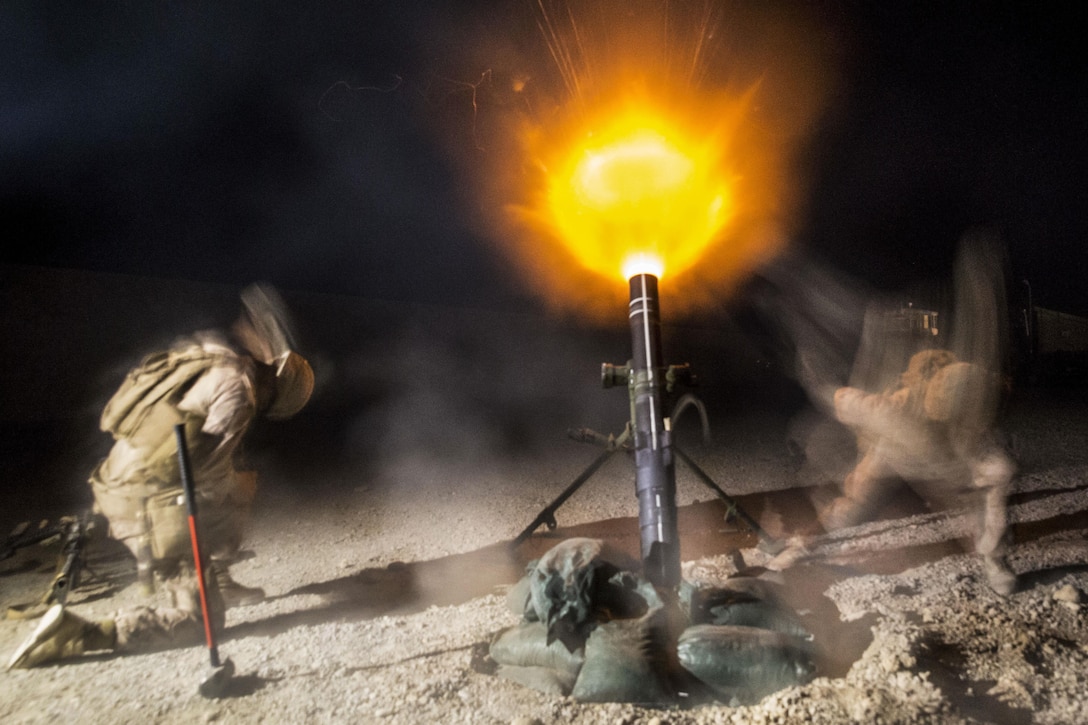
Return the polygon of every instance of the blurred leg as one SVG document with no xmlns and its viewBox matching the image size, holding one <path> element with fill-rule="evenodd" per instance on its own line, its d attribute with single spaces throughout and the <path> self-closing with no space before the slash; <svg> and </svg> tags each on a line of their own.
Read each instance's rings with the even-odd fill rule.
<svg viewBox="0 0 1088 725">
<path fill-rule="evenodd" d="M 888 476 L 890 472 L 880 457 L 870 453 L 863 457 L 844 481 L 842 495 L 835 499 L 819 513 L 820 522 L 826 529 L 831 530 L 858 525 L 869 518 L 883 499 Z"/>
<path fill-rule="evenodd" d="M 993 450 L 972 462 L 972 484 L 980 496 L 975 535 L 975 549 L 983 557 L 986 576 L 992 588 L 999 593 L 1007 595 L 1013 592 L 1016 586 L 1016 575 L 1008 568 L 1005 558 L 1007 538 L 1007 496 L 1014 470 L 1013 462 L 1000 451 Z"/>
</svg>

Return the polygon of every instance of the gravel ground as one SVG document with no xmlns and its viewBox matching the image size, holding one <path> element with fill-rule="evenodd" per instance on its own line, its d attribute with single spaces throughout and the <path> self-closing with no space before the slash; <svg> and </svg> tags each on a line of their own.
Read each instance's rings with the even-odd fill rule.
<svg viewBox="0 0 1088 725">
<path fill-rule="evenodd" d="M 1010 511 L 1015 540 L 1009 562 L 1022 579 L 1019 591 L 1004 599 L 986 588 L 978 560 L 962 551 L 956 514 L 930 512 L 905 498 L 872 523 L 832 535 L 814 534 L 804 540 L 806 555 L 780 574 L 817 642 L 821 667 L 813 681 L 774 693 L 749 708 L 704 704 L 672 708 L 647 708 L 626 704 L 585 704 L 537 692 L 486 673 L 480 650 L 496 631 L 520 621 L 507 607 L 504 596 L 529 561 L 566 536 L 597 536 L 633 550 L 638 544 L 630 462 L 615 456 L 558 510 L 559 529 L 544 529 L 513 551 L 507 545 L 597 454 L 566 440 L 518 459 L 456 463 L 415 454 L 387 461 L 362 485 L 305 487 L 305 482 L 271 481 L 263 489 L 248 545 L 255 555 L 232 570 L 239 582 L 264 585 L 270 597 L 258 606 L 230 610 L 220 652 L 237 666 L 227 694 L 217 701 L 199 697 L 196 686 L 208 670 L 208 651 L 197 646 L 123 657 L 98 655 L 38 669 L 0 673 L 0 721 L 11 723 L 81 722 L 672 723 L 764 723 L 939 722 L 1088 723 L 1088 484 L 1088 424 L 1082 403 L 1066 395 L 1036 392 L 1015 401 L 1005 426 L 1022 465 Z M 783 442 L 781 421 L 755 415 L 706 447 L 692 451 L 694 459 L 776 538 L 812 533 L 811 509 Z M 698 480 L 678 466 L 685 580 L 711 584 L 745 567 L 772 564 L 749 531 L 723 517 L 724 508 Z M 71 610 L 93 619 L 138 602 L 131 561 L 107 541 L 89 551 L 88 562 L 97 576 L 72 593 Z M 3 607 L 33 599 L 46 589 L 54 562 L 50 549 L 32 546 L 0 564 Z M 33 620 L 0 621 L 0 650 L 9 654 L 34 628 Z"/>
</svg>

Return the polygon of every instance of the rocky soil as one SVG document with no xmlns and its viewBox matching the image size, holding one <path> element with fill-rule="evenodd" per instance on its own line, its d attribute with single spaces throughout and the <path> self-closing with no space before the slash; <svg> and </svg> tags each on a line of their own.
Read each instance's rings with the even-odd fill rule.
<svg viewBox="0 0 1088 725">
<path fill-rule="evenodd" d="M 452 462 L 423 454 L 397 456 L 360 481 L 318 485 L 298 478 L 266 477 L 247 546 L 255 555 L 233 567 L 238 581 L 264 586 L 270 597 L 256 606 L 230 610 L 219 652 L 237 667 L 224 698 L 207 700 L 196 691 L 210 664 L 202 645 L 131 656 L 94 655 L 37 670 L 0 672 L 0 721 L 8 723 L 99 722 L 122 723 L 262 722 L 351 723 L 923 723 L 1088 723 L 1088 418 L 1082 395 L 1033 391 L 1015 400 L 1005 426 L 1021 467 L 1010 509 L 1014 540 L 1009 561 L 1022 580 L 1018 592 L 1001 598 L 986 587 L 978 559 L 963 551 L 958 513 L 929 511 L 906 495 L 891 503 L 878 521 L 830 535 L 814 530 L 808 496 L 785 446 L 783 422 L 755 415 L 688 452 L 772 535 L 804 546 L 805 555 L 786 567 L 775 564 L 740 522 L 725 519 L 725 506 L 682 465 L 677 466 L 685 580 L 712 584 L 745 567 L 776 567 L 818 645 L 820 670 L 811 682 L 776 692 L 753 706 L 733 708 L 712 702 L 654 709 L 625 703 L 587 704 L 538 692 L 489 674 L 484 651 L 493 633 L 520 620 L 506 605 L 504 593 L 522 575 L 526 563 L 566 536 L 594 536 L 637 549 L 636 511 L 630 462 L 616 455 L 559 509 L 555 531 L 544 527 L 515 550 L 506 546 L 598 453 L 565 439 L 515 459 Z M 132 561 L 106 541 L 87 550 L 90 573 L 70 598 L 71 610 L 92 619 L 139 602 Z M 33 546 L 0 563 L 0 603 L 4 608 L 35 600 L 50 582 L 56 548 Z M 35 620 L 0 621 L 0 647 L 5 659 L 34 628 Z"/>
</svg>

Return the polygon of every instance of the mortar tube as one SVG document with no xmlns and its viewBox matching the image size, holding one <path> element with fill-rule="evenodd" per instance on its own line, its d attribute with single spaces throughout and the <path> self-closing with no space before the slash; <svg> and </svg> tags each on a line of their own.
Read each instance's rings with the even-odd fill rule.
<svg viewBox="0 0 1088 725">
<path fill-rule="evenodd" d="M 629 278 L 630 292 L 629 315 L 633 352 L 628 384 L 630 396 L 639 516 L 641 551 L 644 573 L 651 583 L 661 588 L 674 588 L 680 583 L 680 558 L 676 503 L 675 466 L 670 434 L 664 413 L 665 376 L 661 350 L 658 281 L 654 275 L 639 274 Z"/>
</svg>

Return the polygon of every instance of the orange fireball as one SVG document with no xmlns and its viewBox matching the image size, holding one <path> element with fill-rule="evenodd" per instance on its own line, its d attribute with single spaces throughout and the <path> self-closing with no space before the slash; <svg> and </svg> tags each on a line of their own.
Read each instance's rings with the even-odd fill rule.
<svg viewBox="0 0 1088 725">
<path fill-rule="evenodd" d="M 688 135 L 645 112 L 629 112 L 603 132 L 587 135 L 549 178 L 546 200 L 547 213 L 558 237 L 584 267 L 605 276 L 627 278 L 641 272 L 663 275 L 680 273 L 692 266 L 727 222 L 731 213 L 728 188 L 719 169 L 718 155 L 712 145 L 693 143 Z"/>
<path fill-rule="evenodd" d="M 751 272 L 775 256 L 805 217 L 801 158 L 794 155 L 810 133 L 832 79 L 826 72 L 836 40 L 808 10 L 731 4 L 705 0 L 689 3 L 635 2 L 631 0 L 538 0 L 537 20 L 545 52 L 518 73 L 502 101 L 502 113 L 480 179 L 490 236 L 511 259 L 526 286 L 557 310 L 608 323 L 627 297 L 626 279 L 644 271 L 666 279 L 667 310 L 676 315 L 721 305 Z"/>
</svg>

